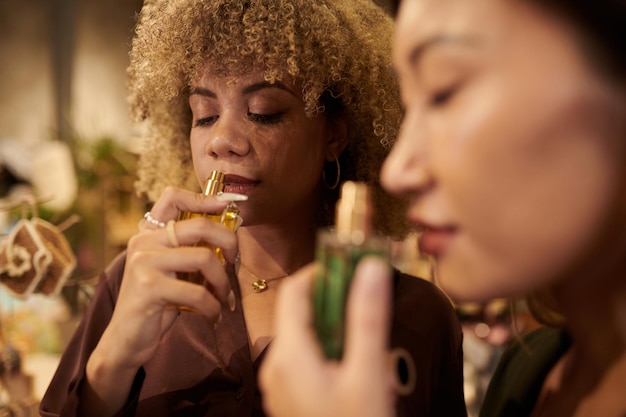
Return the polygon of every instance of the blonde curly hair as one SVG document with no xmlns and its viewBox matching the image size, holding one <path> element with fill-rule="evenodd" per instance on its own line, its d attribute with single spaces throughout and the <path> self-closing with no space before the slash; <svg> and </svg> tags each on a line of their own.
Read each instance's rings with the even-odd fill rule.
<svg viewBox="0 0 626 417">
<path fill-rule="evenodd" d="M 146 123 L 148 132 L 139 162 L 137 192 L 155 201 L 166 186 L 173 185 L 199 191 L 193 169 L 189 140 L 192 119 L 188 101 L 190 84 L 205 70 L 217 75 L 236 77 L 261 67 L 268 82 L 292 78 L 300 81 L 307 115 L 311 117 L 325 111 L 329 117 L 340 111 L 347 119 L 349 140 L 346 150 L 339 156 L 342 180 L 364 181 L 373 187 L 377 215 L 374 224 L 380 232 L 396 237 L 403 237 L 408 229 L 404 216 L 404 203 L 389 196 L 380 187 L 378 178 L 381 165 L 396 137 L 402 113 L 397 84 L 391 65 L 390 51 L 393 21 L 371 0 L 147 0 L 139 16 L 131 51 L 128 73 L 131 115 L 135 121 Z M 338 190 L 325 190 L 325 207 L 320 224 L 331 224 Z"/>
</svg>

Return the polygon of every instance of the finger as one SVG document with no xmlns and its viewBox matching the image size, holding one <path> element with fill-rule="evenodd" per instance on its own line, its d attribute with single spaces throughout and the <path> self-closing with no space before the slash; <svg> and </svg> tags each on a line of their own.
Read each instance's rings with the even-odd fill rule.
<svg viewBox="0 0 626 417">
<path fill-rule="evenodd" d="M 221 314 L 222 307 L 219 301 L 205 288 L 199 285 L 179 280 L 171 279 L 164 277 L 154 285 L 154 296 L 159 298 L 163 306 L 173 305 L 189 307 L 214 320 Z"/>
<path fill-rule="evenodd" d="M 164 306 L 177 305 L 187 306 L 197 310 L 208 317 L 216 318 L 221 311 L 221 305 L 217 298 L 203 286 L 173 278 L 168 266 L 179 256 L 172 256 L 173 248 L 166 251 L 145 251 L 129 254 L 127 259 L 124 277 L 116 311 L 119 312 L 122 305 L 131 306 L 141 306 L 141 315 L 145 317 L 157 314 L 162 315 Z M 168 264 L 167 258 L 172 258 Z M 131 311 L 130 314 L 136 314 Z"/>
<path fill-rule="evenodd" d="M 201 213 L 221 213 L 228 203 L 223 201 L 218 200 L 215 196 L 209 196 L 170 186 L 165 188 L 163 192 L 150 211 L 152 216 L 156 219 L 164 223 L 170 220 L 176 220 L 180 211 L 185 211 Z"/>
<path fill-rule="evenodd" d="M 361 367 L 365 364 L 385 366 L 387 359 L 387 349 L 390 326 L 391 284 L 391 272 L 388 264 L 381 259 L 373 256 L 362 260 L 357 267 L 348 298 L 346 325 L 346 340 L 345 361 L 347 366 Z"/>
<path fill-rule="evenodd" d="M 204 277 L 207 283 L 221 302 L 228 303 L 228 297 L 231 290 L 221 258 L 217 257 L 216 247 L 220 247 L 227 261 L 234 262 L 237 251 L 237 236 L 226 227 L 204 218 L 199 218 L 174 223 L 172 229 L 178 243 L 188 244 L 185 249 L 176 251 L 179 256 L 176 272 L 200 272 Z M 166 229 L 161 235 L 165 232 L 166 239 L 170 245 L 173 239 L 168 235 L 173 232 Z"/>
<path fill-rule="evenodd" d="M 224 305 L 228 305 L 228 296 L 231 289 L 227 274 L 221 262 L 217 257 L 212 249 L 199 246 L 189 246 L 169 249 L 163 251 L 154 251 L 149 261 L 153 268 L 163 271 L 167 271 L 171 273 L 180 272 L 200 272 L 211 289 L 215 297 Z"/>
<path fill-rule="evenodd" d="M 235 232 L 231 231 L 228 227 L 205 217 L 199 217 L 191 219 L 173 222 L 173 230 L 178 246 L 190 246 L 201 242 L 233 252 L 237 252 L 237 238 Z M 173 240 L 169 238 L 166 223 L 166 227 L 153 229 L 133 236 L 129 241 L 129 247 L 134 248 L 142 248 L 158 246 L 174 247 Z"/>
<path fill-rule="evenodd" d="M 203 217 L 195 218 L 176 222 L 173 226 L 176 239 L 180 245 L 193 245 L 200 242 L 204 242 L 212 246 L 221 248 L 224 255 L 227 261 L 234 263 L 238 249 L 238 241 L 235 233 L 224 225 Z M 172 240 L 168 235 L 167 229 L 159 230 L 159 243 L 165 246 L 172 246 Z"/>
</svg>

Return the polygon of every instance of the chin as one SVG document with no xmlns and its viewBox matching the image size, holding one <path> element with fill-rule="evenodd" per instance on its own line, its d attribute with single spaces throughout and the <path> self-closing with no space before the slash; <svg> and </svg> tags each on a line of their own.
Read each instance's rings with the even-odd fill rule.
<svg viewBox="0 0 626 417">
<path fill-rule="evenodd" d="M 494 265 L 488 266 L 465 262 L 461 264 L 443 260 L 437 267 L 437 279 L 443 291 L 456 302 L 484 302 L 497 298 L 518 297 L 532 290 L 528 288 L 528 277 L 518 277 L 519 273 L 512 274 Z"/>
</svg>

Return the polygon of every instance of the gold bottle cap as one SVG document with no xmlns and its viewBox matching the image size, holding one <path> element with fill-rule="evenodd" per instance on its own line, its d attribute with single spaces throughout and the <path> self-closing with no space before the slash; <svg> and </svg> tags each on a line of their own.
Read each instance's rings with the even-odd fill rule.
<svg viewBox="0 0 626 417">
<path fill-rule="evenodd" d="M 212 172 L 205 185 L 204 191 L 204 195 L 216 195 L 224 190 L 224 179 L 225 177 L 223 172 L 219 171 L 212 171 Z"/>
<path fill-rule="evenodd" d="M 354 244 L 360 244 L 364 242 L 367 237 L 371 235 L 372 229 L 371 223 L 372 211 L 370 196 L 370 191 L 366 184 L 362 183 L 347 181 L 342 185 L 340 198 L 337 204 L 336 213 L 336 233 L 341 240 L 348 241 Z"/>
</svg>

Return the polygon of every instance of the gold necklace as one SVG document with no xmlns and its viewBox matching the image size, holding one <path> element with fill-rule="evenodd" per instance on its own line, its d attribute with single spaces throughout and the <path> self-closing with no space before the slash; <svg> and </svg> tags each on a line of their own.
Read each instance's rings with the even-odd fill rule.
<svg viewBox="0 0 626 417">
<path fill-rule="evenodd" d="M 251 285 L 254 292 L 259 293 L 264 291 L 269 288 L 269 282 L 285 278 L 289 276 L 288 273 L 283 275 L 267 279 L 260 278 L 253 272 L 244 264 L 240 261 L 239 263 L 240 267 L 244 268 L 255 280 Z"/>
</svg>

